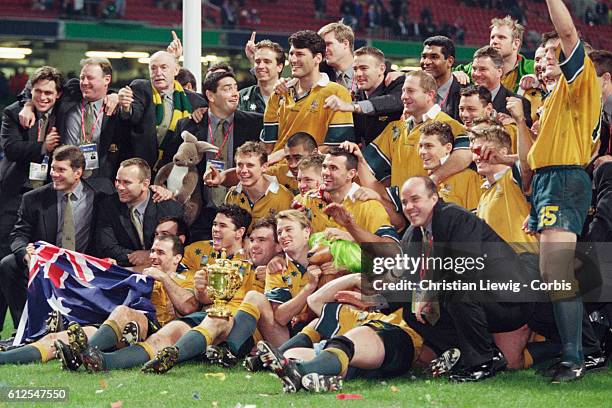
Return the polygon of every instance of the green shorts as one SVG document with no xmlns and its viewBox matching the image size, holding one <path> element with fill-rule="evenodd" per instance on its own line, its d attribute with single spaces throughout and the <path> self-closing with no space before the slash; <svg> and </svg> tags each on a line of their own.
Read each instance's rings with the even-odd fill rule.
<svg viewBox="0 0 612 408">
<path fill-rule="evenodd" d="M 181 321 L 187 324 L 192 328 L 197 326 L 206 318 L 207 314 L 205 311 L 198 311 L 200 312 L 195 312 L 185 316 L 175 319 Z"/>
<path fill-rule="evenodd" d="M 364 369 L 354 368 L 350 369 L 347 377 L 374 378 L 381 378 L 396 377 L 404 374 L 410 370 L 414 356 L 415 351 L 412 339 L 408 333 L 399 326 L 386 322 L 378 320 L 372 320 L 362 325 L 372 328 L 383 341 L 385 352 L 385 356 L 383 362 L 379 368 L 375 369 Z"/>
<path fill-rule="evenodd" d="M 532 196 L 531 201 L 532 205 L 529 222 L 529 228 L 534 231 L 540 232 L 545 229 L 553 228 L 565 230 L 580 235 L 591 203 L 591 182 L 585 170 L 579 166 L 551 166 L 536 170 L 532 180 Z"/>
</svg>

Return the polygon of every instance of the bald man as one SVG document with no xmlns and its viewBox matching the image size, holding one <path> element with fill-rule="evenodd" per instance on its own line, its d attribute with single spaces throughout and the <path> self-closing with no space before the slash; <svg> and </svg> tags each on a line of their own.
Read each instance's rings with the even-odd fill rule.
<svg viewBox="0 0 612 408">
<path fill-rule="evenodd" d="M 174 79 L 180 68 L 179 64 L 174 55 L 165 51 L 158 51 L 151 56 L 149 64 L 150 79 L 137 79 L 119 91 L 120 117 L 131 126 L 131 154 L 126 157 L 135 156 L 146 160 L 154 172 L 172 159 L 182 141 L 179 135 L 175 133 L 176 124 L 179 119 L 187 117 L 197 108 L 207 106 L 205 99 L 196 93 L 186 90 Z"/>
</svg>

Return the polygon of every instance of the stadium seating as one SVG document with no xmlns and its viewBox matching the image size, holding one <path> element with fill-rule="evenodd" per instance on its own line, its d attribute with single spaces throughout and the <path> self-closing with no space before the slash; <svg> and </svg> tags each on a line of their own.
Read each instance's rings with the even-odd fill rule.
<svg viewBox="0 0 612 408">
<path fill-rule="evenodd" d="M 254 29 L 259 31 L 292 32 L 299 28 L 317 30 L 326 20 L 315 20 L 314 1 L 306 0 L 298 3 L 294 0 L 245 0 L 244 9 L 257 9 L 260 23 L 251 23 L 241 17 L 239 27 L 243 29 Z M 456 0 L 411 0 L 408 9 L 409 20 L 419 20 L 422 8 L 429 7 L 432 12 L 434 22 L 438 28 L 443 23 L 453 24 L 458 17 L 462 18 L 466 29 L 465 40 L 466 45 L 482 45 L 488 43 L 489 33 L 489 21 L 500 14 L 499 10 L 469 7 Z M 180 10 L 156 9 L 154 0 L 128 0 L 124 20 L 141 21 L 152 25 L 169 26 L 181 25 L 182 14 Z M 0 14 L 9 17 L 44 18 L 58 18 L 61 13 L 58 9 L 40 11 L 31 9 L 31 2 L 20 0 L 4 0 Z M 595 48 L 612 49 L 612 26 L 589 26 L 581 20 L 575 20 L 585 39 L 593 44 Z M 534 30 L 540 33 L 551 29 L 545 2 L 526 2 L 527 6 L 526 14 L 529 30 Z M 341 0 L 327 0 L 327 21 L 334 21 L 340 19 L 339 10 Z M 216 22 L 217 27 L 220 23 L 220 11 L 210 7 L 204 7 L 204 17 L 212 17 Z M 364 37 L 366 32 L 358 32 L 358 36 Z M 211 23 L 205 21 L 203 27 Z M 384 2 L 390 10 L 387 0 Z"/>
</svg>

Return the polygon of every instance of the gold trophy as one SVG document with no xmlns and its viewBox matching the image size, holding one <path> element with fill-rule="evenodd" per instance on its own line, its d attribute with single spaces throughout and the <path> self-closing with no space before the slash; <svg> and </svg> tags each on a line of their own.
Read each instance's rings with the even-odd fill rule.
<svg viewBox="0 0 612 408">
<path fill-rule="evenodd" d="M 232 315 L 226 305 L 234 296 L 237 291 L 241 286 L 247 265 L 243 261 L 227 259 L 226 250 L 222 249 L 221 256 L 215 260 L 215 262 L 206 266 L 208 274 L 208 283 L 207 287 L 208 295 L 213 301 L 213 306 L 207 310 L 207 314 L 212 317 L 228 319 Z"/>
</svg>

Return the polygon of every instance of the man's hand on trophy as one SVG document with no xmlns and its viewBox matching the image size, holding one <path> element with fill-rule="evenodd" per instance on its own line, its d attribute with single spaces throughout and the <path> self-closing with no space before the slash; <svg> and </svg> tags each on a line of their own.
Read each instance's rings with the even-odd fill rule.
<svg viewBox="0 0 612 408">
<path fill-rule="evenodd" d="M 202 293 L 206 293 L 207 289 L 208 281 L 208 272 L 206 268 L 197 271 L 194 276 L 194 287 L 196 291 Z"/>
</svg>

